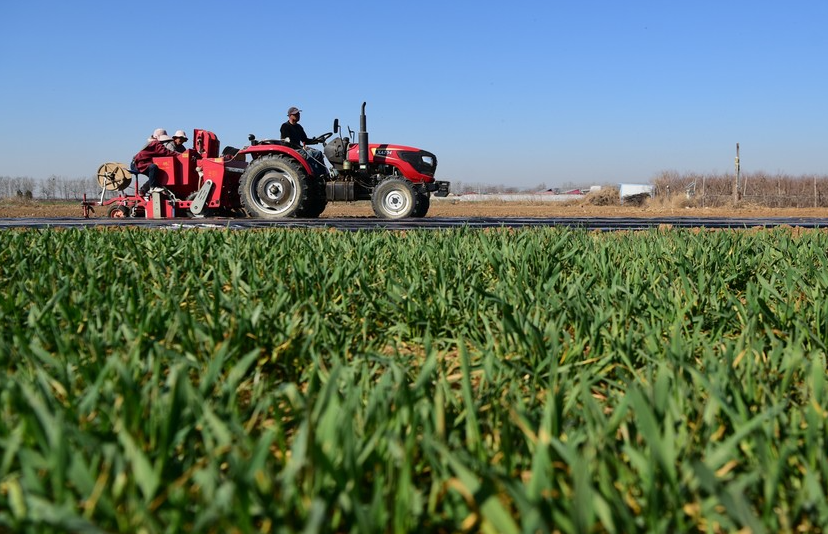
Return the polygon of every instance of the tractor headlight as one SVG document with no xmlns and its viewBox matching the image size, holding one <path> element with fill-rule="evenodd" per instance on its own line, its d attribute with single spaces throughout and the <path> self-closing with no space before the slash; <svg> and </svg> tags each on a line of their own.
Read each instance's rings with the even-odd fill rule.
<svg viewBox="0 0 828 534">
<path fill-rule="evenodd" d="M 399 157 L 410 164 L 418 173 L 433 176 L 436 170 L 437 160 L 435 155 L 429 152 L 420 150 L 416 152 L 406 151 L 399 152 Z"/>
</svg>

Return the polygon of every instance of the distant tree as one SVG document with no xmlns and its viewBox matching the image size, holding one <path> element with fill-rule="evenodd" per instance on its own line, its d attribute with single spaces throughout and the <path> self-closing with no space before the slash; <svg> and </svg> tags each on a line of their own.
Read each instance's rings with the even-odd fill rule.
<svg viewBox="0 0 828 534">
<path fill-rule="evenodd" d="M 69 200 L 72 198 L 70 192 L 72 188 L 72 180 L 62 177 L 58 181 L 58 188 L 60 192 L 60 195 L 63 200 Z"/>
<path fill-rule="evenodd" d="M 461 182 L 452 183 L 451 187 L 451 191 L 458 195 L 476 193 L 480 192 L 480 184 Z"/>
<path fill-rule="evenodd" d="M 0 190 L 0 195 L 9 198 L 16 196 L 21 197 L 25 197 L 25 193 L 27 192 L 31 193 L 35 188 L 36 183 L 34 179 L 27 177 L 20 177 L 8 178 L 8 176 L 3 186 L 4 190 Z"/>
<path fill-rule="evenodd" d="M 95 196 L 100 194 L 100 189 L 95 178 L 85 177 L 78 177 L 80 178 L 68 179 L 66 180 L 65 191 L 65 198 L 68 200 L 78 200 L 82 198 L 84 194 Z"/>
<path fill-rule="evenodd" d="M 84 178 L 84 193 L 95 195 L 100 193 L 101 188 L 95 176 Z"/>
<path fill-rule="evenodd" d="M 58 185 L 59 178 L 55 175 L 50 175 L 45 181 L 40 184 L 41 196 L 47 200 L 53 200 L 57 197 L 58 191 Z"/>
</svg>

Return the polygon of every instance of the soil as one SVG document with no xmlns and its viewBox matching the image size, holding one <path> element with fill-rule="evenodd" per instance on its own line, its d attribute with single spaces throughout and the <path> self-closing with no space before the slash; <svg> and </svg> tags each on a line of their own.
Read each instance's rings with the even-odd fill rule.
<svg viewBox="0 0 828 534">
<path fill-rule="evenodd" d="M 495 218 L 524 217 L 548 218 L 553 217 L 616 217 L 631 218 L 700 217 L 723 218 L 802 217 L 823 218 L 828 217 L 828 208 L 768 208 L 757 206 L 710 208 L 689 208 L 666 206 L 646 206 L 640 207 L 615 205 L 597 206 L 582 202 L 559 203 L 547 202 L 542 203 L 497 201 L 475 202 L 446 199 L 432 201 L 427 217 L 456 217 L 460 218 L 481 217 Z M 0 200 L 0 218 L 82 218 L 80 202 L 16 201 Z M 320 218 L 349 217 L 375 217 L 369 201 L 330 203 Z M 107 211 L 106 207 L 98 207 L 91 217 L 106 217 Z"/>
</svg>

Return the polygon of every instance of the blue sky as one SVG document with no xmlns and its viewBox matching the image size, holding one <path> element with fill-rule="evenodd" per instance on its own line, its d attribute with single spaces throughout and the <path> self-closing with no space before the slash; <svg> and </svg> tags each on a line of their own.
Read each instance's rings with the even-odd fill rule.
<svg viewBox="0 0 828 534">
<path fill-rule="evenodd" d="M 275 138 L 289 106 L 303 108 L 302 123 L 311 137 L 330 130 L 334 117 L 358 131 L 360 104 L 366 100 L 370 141 L 406 144 L 430 150 L 438 155 L 438 179 L 518 186 L 647 182 L 663 171 L 721 173 L 732 172 L 737 141 L 741 146 L 742 172 L 828 174 L 828 1 L 554 1 L 293 2 L 211 1 L 171 3 L 30 1 L 8 3 L 0 20 L 0 174 L 4 176 L 93 176 L 101 162 L 128 162 L 154 128 L 215 131 L 223 145 L 245 146 L 248 133 Z"/>
</svg>

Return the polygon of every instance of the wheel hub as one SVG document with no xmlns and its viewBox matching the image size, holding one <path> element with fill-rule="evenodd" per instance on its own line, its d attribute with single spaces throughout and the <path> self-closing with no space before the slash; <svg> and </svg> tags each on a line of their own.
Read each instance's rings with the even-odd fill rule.
<svg viewBox="0 0 828 534">
<path fill-rule="evenodd" d="M 263 204 L 268 207 L 277 209 L 289 204 L 293 190 L 292 185 L 288 177 L 281 173 L 275 172 L 268 172 L 257 182 L 256 191 L 258 197 Z"/>
<path fill-rule="evenodd" d="M 384 203 L 387 210 L 397 213 L 402 211 L 406 208 L 407 202 L 405 195 L 398 191 L 393 191 L 385 196 Z"/>
</svg>

